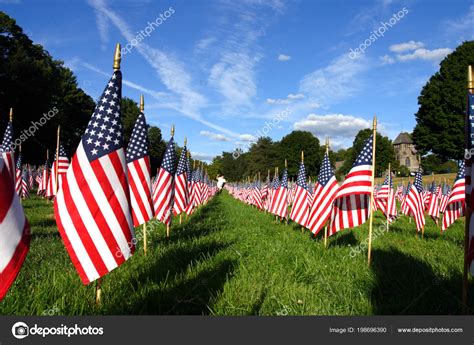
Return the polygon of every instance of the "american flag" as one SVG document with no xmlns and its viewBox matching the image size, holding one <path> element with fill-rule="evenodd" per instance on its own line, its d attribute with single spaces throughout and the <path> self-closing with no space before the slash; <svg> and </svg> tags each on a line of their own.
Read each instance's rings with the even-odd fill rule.
<svg viewBox="0 0 474 345">
<path fill-rule="evenodd" d="M 175 180 L 174 203 L 174 214 L 180 214 L 185 211 L 188 205 L 189 201 L 188 178 L 188 172 L 189 164 L 187 154 L 187 150 L 186 146 L 184 146 L 181 153 L 176 172 Z"/>
<path fill-rule="evenodd" d="M 393 222 L 397 215 L 395 195 L 393 188 L 393 179 L 387 175 L 387 176 L 379 190 L 376 197 L 378 208 L 382 211 L 389 222 Z M 390 179 L 390 185 L 389 182 L 389 177 Z"/>
<path fill-rule="evenodd" d="M 47 158 L 44 167 L 44 168 L 42 171 L 41 181 L 39 186 L 38 189 L 38 194 L 40 194 L 45 195 L 42 193 L 45 193 L 47 188 L 47 184 L 49 177 L 49 172 L 50 174 L 49 167 L 49 162 Z"/>
<path fill-rule="evenodd" d="M 466 171 L 465 181 L 466 185 L 466 201 L 467 205 L 471 211 L 474 206 L 473 180 L 472 175 L 474 172 L 474 156 L 472 155 L 465 161 Z M 468 91 L 468 104 L 467 113 L 468 117 L 467 126 L 467 145 L 466 149 L 471 152 L 473 151 L 474 147 L 474 94 Z M 465 220 L 469 222 L 469 235 L 467 253 L 467 264 L 471 274 L 474 275 L 474 218 L 471 213 L 470 218 Z"/>
<path fill-rule="evenodd" d="M 322 228 L 330 216 L 333 202 L 339 190 L 339 186 L 334 174 L 334 172 L 331 166 L 329 157 L 327 153 L 325 153 L 313 196 L 313 202 L 307 224 L 306 226 L 316 235 Z"/>
<path fill-rule="evenodd" d="M 437 224 L 438 224 L 439 214 L 439 204 L 438 200 L 439 200 L 438 196 L 436 183 L 433 180 L 431 187 L 429 191 L 428 212 L 428 213 L 432 218 L 435 222 Z"/>
<path fill-rule="evenodd" d="M 0 147 L 0 153 L 4 160 L 4 163 L 10 174 L 12 178 L 12 181 L 15 181 L 15 161 L 13 147 L 13 126 L 11 121 L 9 121 L 5 130 L 2 143 Z"/>
<path fill-rule="evenodd" d="M 167 225 L 171 224 L 173 213 L 174 189 L 174 176 L 176 172 L 176 156 L 173 137 L 172 136 L 167 146 L 161 166 L 159 170 L 155 189 L 153 192 L 153 198 L 155 217 L 160 221 Z"/>
<path fill-rule="evenodd" d="M 440 203 L 439 210 L 440 208 L 440 213 L 444 213 L 448 202 L 449 198 L 451 192 L 449 186 L 446 184 L 444 184 L 442 190 L 440 198 Z"/>
<path fill-rule="evenodd" d="M 288 175 L 286 167 L 283 172 L 281 183 L 278 188 L 276 192 L 275 201 L 275 206 L 274 213 L 278 216 L 283 218 L 287 218 L 288 200 Z"/>
<path fill-rule="evenodd" d="M 406 204 L 410 214 L 414 217 L 418 233 L 425 227 L 424 205 L 421 194 L 423 190 L 422 179 L 422 175 L 421 171 L 417 171 L 415 175 L 414 183 L 410 188 L 406 197 Z"/>
<path fill-rule="evenodd" d="M 262 194 L 261 183 L 259 179 L 258 178 L 255 182 L 254 181 L 252 193 L 253 191 L 252 199 L 253 197 L 253 204 L 259 209 L 263 209 L 263 198 Z"/>
<path fill-rule="evenodd" d="M 49 177 L 45 197 L 54 197 L 61 186 L 61 182 L 64 176 L 67 172 L 69 165 L 69 160 L 64 148 L 61 144 L 59 147 L 59 153 L 57 161 L 56 158 L 56 153 L 52 165 L 51 172 Z M 56 181 L 56 173 L 57 175 L 57 181 Z"/>
<path fill-rule="evenodd" d="M 21 191 L 22 171 L 22 157 L 21 152 L 18 156 L 16 164 L 15 186 L 16 193 L 20 196 L 21 195 Z"/>
<path fill-rule="evenodd" d="M 308 220 L 310 203 L 309 205 L 308 186 L 306 180 L 306 174 L 305 167 L 303 161 L 301 161 L 298 172 L 295 195 L 290 215 L 291 219 L 296 222 L 303 226 L 306 226 Z"/>
<path fill-rule="evenodd" d="M 280 186 L 280 181 L 277 172 L 272 182 L 271 194 L 271 198 L 269 212 L 276 214 L 277 204 L 276 202 L 277 194 L 278 191 Z"/>
<path fill-rule="evenodd" d="M 22 175 L 21 188 L 21 197 L 24 199 L 29 198 L 29 194 L 28 175 L 28 171 L 25 166 L 25 169 L 24 167 Z"/>
<path fill-rule="evenodd" d="M 126 152 L 126 156 L 128 175 L 128 181 L 130 192 L 130 198 L 133 222 L 135 227 L 145 223 L 153 218 L 153 208 L 151 192 L 151 171 L 149 153 L 149 143 L 147 130 L 148 130 L 144 114 L 141 111 L 136 120 Z"/>
<path fill-rule="evenodd" d="M 130 210 L 130 203 L 121 118 L 121 97 L 122 75 L 117 69 L 113 74 L 97 104 L 83 136 L 73 157 L 69 168 L 62 182 L 62 186 L 55 199 L 55 215 L 57 224 L 67 250 L 83 283 L 87 284 L 103 276 L 126 261 L 133 253 L 135 248 L 132 216 Z"/>
<path fill-rule="evenodd" d="M 355 227 L 364 223 L 369 218 L 370 204 L 370 197 L 372 190 L 372 164 L 373 134 L 366 141 L 361 152 L 360 152 L 351 169 L 347 175 L 336 196 L 335 199 L 331 216 L 331 223 L 330 236 L 342 229 Z"/>
<path fill-rule="evenodd" d="M 442 228 L 443 231 L 453 224 L 457 218 L 464 215 L 465 207 L 465 162 L 463 161 L 459 164 L 459 168 L 448 202 L 445 211 L 443 219 Z"/>
<path fill-rule="evenodd" d="M 30 235 L 28 223 L 18 197 L 15 191 L 14 185 L 10 170 L 7 167 L 4 159 L 0 154 L 0 301 L 2 300 L 17 276 L 25 259 L 29 249 Z"/>
<path fill-rule="evenodd" d="M 188 204 L 186 208 L 186 214 L 189 215 L 194 211 L 194 208 L 198 205 L 195 205 L 196 196 L 197 190 L 196 191 L 197 185 L 196 187 L 197 181 L 197 170 L 191 171 L 190 168 L 188 172 L 189 174 L 188 180 L 189 192 L 189 200 Z"/>
</svg>

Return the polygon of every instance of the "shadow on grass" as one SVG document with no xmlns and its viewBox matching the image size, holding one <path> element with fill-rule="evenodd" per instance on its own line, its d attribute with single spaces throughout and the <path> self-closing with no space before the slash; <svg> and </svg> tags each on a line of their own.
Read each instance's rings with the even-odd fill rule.
<svg viewBox="0 0 474 345">
<path fill-rule="evenodd" d="M 376 284 L 371 292 L 375 314 L 384 314 L 388 315 L 403 314 L 438 314 L 443 315 L 460 313 L 462 306 L 461 298 L 462 286 L 462 273 L 452 273 L 448 276 L 437 276 L 430 267 L 420 260 L 405 254 L 393 247 L 388 250 L 373 250 L 372 268 L 376 276 Z M 474 306 L 474 297 L 471 293 L 469 305 Z M 474 287 L 472 281 L 469 288 L 471 292 Z M 474 312 L 471 308 L 470 313 Z"/>
<path fill-rule="evenodd" d="M 328 238 L 328 247 L 345 247 L 359 244 L 359 242 L 355 236 L 353 230 L 349 230 L 345 229 L 347 230 L 343 230 L 343 232 L 336 235 Z"/>
<path fill-rule="evenodd" d="M 200 271 L 194 278 L 184 280 L 163 289 L 155 289 L 150 291 L 131 306 L 130 314 L 183 315 L 206 315 L 210 313 L 210 308 L 213 298 L 217 297 L 234 268 L 236 261 L 227 259 L 218 262 L 213 266 Z"/>
</svg>

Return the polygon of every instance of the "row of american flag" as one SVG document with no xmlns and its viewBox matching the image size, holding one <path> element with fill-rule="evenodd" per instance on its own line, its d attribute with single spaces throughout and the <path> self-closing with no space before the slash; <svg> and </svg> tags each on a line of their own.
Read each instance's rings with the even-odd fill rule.
<svg viewBox="0 0 474 345">
<path fill-rule="evenodd" d="M 373 138 L 369 137 L 366 141 L 362 150 L 341 185 L 337 182 L 327 151 L 324 156 L 317 181 L 312 186 L 307 179 L 303 156 L 299 167 L 296 183 L 288 184 L 288 173 L 286 167 L 280 180 L 277 168 L 272 182 L 269 173 L 263 185 L 257 178 L 253 183 L 230 184 L 225 187 L 234 197 L 259 209 L 273 214 L 283 219 L 290 219 L 308 229 L 316 236 L 326 224 L 329 236 L 343 229 L 356 227 L 366 222 L 371 211 L 381 210 L 390 224 L 398 218 L 397 200 L 400 204 L 400 213 L 413 218 L 418 232 L 423 232 L 426 223 L 425 212 L 438 224 L 442 215 L 441 230 L 444 231 L 460 217 L 464 215 L 465 209 L 465 164 L 463 160 L 459 165 L 459 169 L 452 188 L 447 185 L 437 185 L 434 181 L 428 186 L 423 187 L 421 171 L 416 172 L 413 183 L 409 182 L 407 186 L 400 185 L 394 189 L 392 176 L 388 174 L 383 183 L 372 188 L 372 160 Z M 371 193 L 373 193 L 373 201 L 371 206 Z"/>
<path fill-rule="evenodd" d="M 0 157 L 0 301 L 4 297 L 20 270 L 29 249 L 30 229 L 21 204 L 21 198 L 27 198 L 30 191 L 36 184 L 40 195 L 54 200 L 54 214 L 60 234 L 70 257 L 83 283 L 87 284 L 105 275 L 126 261 L 135 252 L 134 229 L 154 218 L 170 227 L 174 215 L 185 214 L 190 215 L 201 205 L 205 204 L 217 191 L 215 184 L 209 181 L 207 173 L 201 168 L 191 169 L 189 154 L 185 143 L 178 161 L 172 132 L 161 165 L 156 176 L 152 179 L 149 154 L 148 128 L 142 108 L 134 126 L 130 140 L 125 150 L 120 106 L 121 102 L 122 76 L 118 67 L 104 89 L 74 155 L 69 160 L 63 147 L 59 145 L 51 167 L 46 159 L 45 166 L 38 169 L 23 164 L 21 154 L 15 160 L 13 123 L 11 117 L 3 138 Z"/>
</svg>

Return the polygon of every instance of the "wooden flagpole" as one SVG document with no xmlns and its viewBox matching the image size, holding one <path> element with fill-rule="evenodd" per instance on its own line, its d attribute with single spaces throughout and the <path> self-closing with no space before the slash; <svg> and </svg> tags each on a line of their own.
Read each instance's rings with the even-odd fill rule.
<svg viewBox="0 0 474 345">
<path fill-rule="evenodd" d="M 464 246 L 464 258 L 463 281 L 462 303 L 463 302 L 462 310 L 464 314 L 468 314 L 468 291 L 469 279 L 468 274 L 469 264 L 468 260 L 469 250 L 469 235 L 470 219 L 472 216 L 472 206 L 469 198 L 466 198 L 466 203 L 465 210 L 466 214 L 465 223 Z M 468 74 L 467 78 L 468 82 L 467 89 L 468 93 L 474 93 L 474 77 L 471 64 L 468 67 Z M 466 132 L 466 138 L 465 147 L 466 149 L 472 145 L 467 145 L 471 139 L 467 131 Z M 468 128 L 469 122 L 468 114 L 466 117 L 466 128 Z M 466 163 L 470 165 L 473 158 L 471 157 Z M 471 186 L 472 184 L 472 172 L 471 173 Z"/>
<path fill-rule="evenodd" d="M 373 125 L 373 136 L 372 163 L 372 174 L 371 185 L 370 202 L 369 229 L 368 253 L 368 265 L 372 264 L 371 263 L 371 255 L 372 239 L 373 217 L 373 209 L 374 195 L 373 191 L 374 187 L 375 167 L 376 155 L 375 157 L 376 152 L 375 147 L 376 149 L 376 134 L 377 120 L 375 115 L 374 114 Z"/>
<path fill-rule="evenodd" d="M 115 49 L 113 67 L 114 71 L 120 70 L 121 58 L 121 46 L 118 42 Z M 101 295 L 102 277 L 101 277 L 97 280 L 96 287 L 96 303 L 98 306 L 101 302 Z"/>
<path fill-rule="evenodd" d="M 58 170 L 59 159 L 59 155 L 60 137 L 60 125 L 58 125 L 57 134 L 57 145 L 56 150 L 55 171 L 53 172 L 55 175 L 55 184 L 56 182 L 55 189 L 55 194 L 56 196 L 59 188 L 58 174 L 59 168 Z"/>
<path fill-rule="evenodd" d="M 388 170 L 388 190 L 389 192 L 387 201 L 386 216 L 386 231 L 389 231 L 389 205 L 391 189 L 391 164 L 389 161 Z"/>
</svg>

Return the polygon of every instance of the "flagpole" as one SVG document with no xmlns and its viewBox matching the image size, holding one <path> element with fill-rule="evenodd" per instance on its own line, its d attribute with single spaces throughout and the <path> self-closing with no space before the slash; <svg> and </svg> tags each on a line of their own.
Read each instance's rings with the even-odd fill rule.
<svg viewBox="0 0 474 345">
<path fill-rule="evenodd" d="M 468 314 L 468 284 L 469 280 L 468 273 L 468 265 L 469 243 L 469 233 L 470 219 L 472 215 L 472 206 L 470 202 L 472 198 L 466 198 L 465 207 L 466 216 L 465 221 L 464 246 L 464 258 L 463 281 L 463 290 L 462 297 L 463 305 L 462 310 L 464 314 Z M 468 74 L 467 78 L 468 82 L 467 89 L 468 93 L 472 93 L 474 89 L 474 77 L 471 64 L 468 67 Z M 468 133 L 466 133 L 466 139 L 465 146 L 467 150 L 469 140 Z M 466 113 L 466 129 L 469 122 L 468 113 Z M 472 185 L 472 176 L 473 172 L 471 170 L 471 187 Z M 466 163 L 470 165 L 472 158 Z M 471 193 L 473 192 L 471 189 Z"/>
<path fill-rule="evenodd" d="M 146 221 L 142 226 L 143 242 L 143 246 L 144 254 L 146 257 L 147 251 L 147 236 Z M 141 113 L 144 113 L 144 97 L 142 93 L 140 96 L 140 100 L 139 109 Z"/>
<path fill-rule="evenodd" d="M 391 164 L 389 161 L 388 170 L 388 196 L 386 210 L 386 230 L 388 233 L 389 229 L 389 208 L 391 188 Z"/>
<path fill-rule="evenodd" d="M 285 159 L 285 169 L 287 172 L 287 159 Z M 286 225 L 288 225 L 288 216 L 287 214 L 286 221 Z M 287 202 L 288 198 L 288 193 L 287 195 L 287 199 L 285 200 L 286 204 L 288 201 Z M 288 178 L 287 180 L 287 187 L 288 185 Z M 288 187 L 287 189 L 287 194 L 288 192 Z M 287 205 L 287 209 L 288 208 L 288 204 L 285 205 Z M 288 176 L 288 171 L 287 174 Z"/>
<path fill-rule="evenodd" d="M 55 176 L 55 194 L 56 196 L 59 188 L 58 177 L 58 171 L 59 155 L 60 137 L 60 125 L 58 125 L 57 134 L 57 144 L 56 151 L 55 170 L 54 172 Z"/>
<path fill-rule="evenodd" d="M 371 255 L 372 239 L 373 217 L 373 209 L 374 195 L 373 191 L 374 187 L 375 167 L 376 155 L 375 157 L 376 151 L 375 152 L 376 144 L 376 134 L 377 120 L 375 115 L 374 114 L 373 125 L 373 134 L 372 161 L 372 174 L 371 185 L 370 202 L 369 229 L 368 253 L 368 265 L 372 264 L 371 263 Z"/>
</svg>

